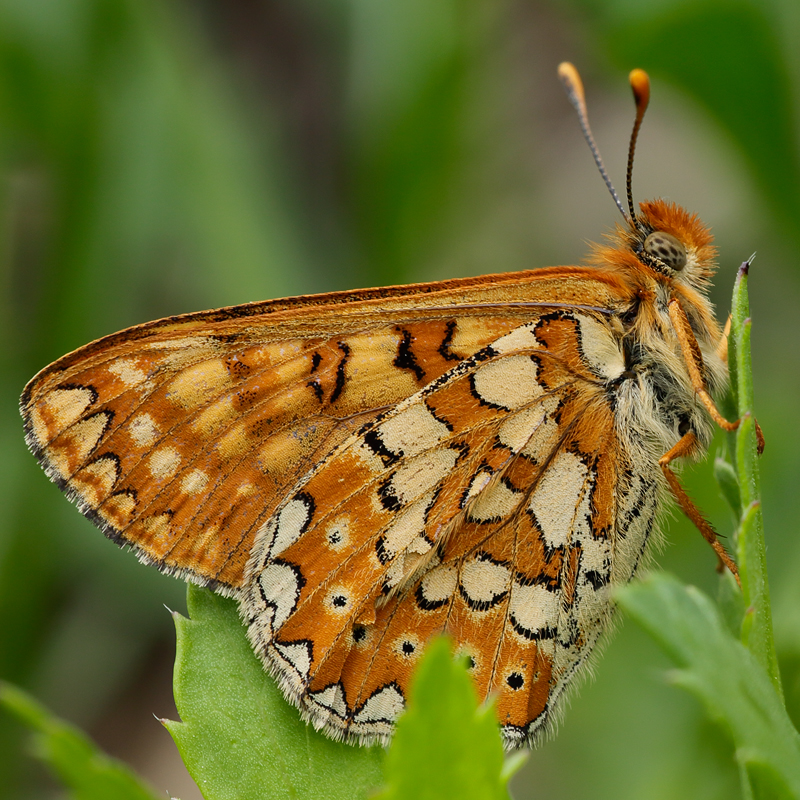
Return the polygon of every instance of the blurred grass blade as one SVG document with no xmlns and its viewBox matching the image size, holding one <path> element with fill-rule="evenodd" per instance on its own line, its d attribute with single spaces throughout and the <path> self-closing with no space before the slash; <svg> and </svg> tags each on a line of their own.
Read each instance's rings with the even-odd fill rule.
<svg viewBox="0 0 800 800">
<path fill-rule="evenodd" d="M 396 733 L 386 759 L 387 790 L 379 796 L 381 800 L 447 800 L 456 796 L 460 800 L 508 800 L 506 781 L 520 761 L 514 759 L 511 769 L 504 769 L 503 750 L 493 705 L 479 708 L 471 679 L 463 662 L 452 658 L 450 640 L 441 637 L 430 644 L 418 666 L 411 688 L 408 707 L 398 722 Z"/>
<path fill-rule="evenodd" d="M 178 641 L 174 680 L 175 700 L 182 722 L 165 721 L 189 771 L 202 790 L 206 800 L 274 800 L 278 798 L 341 800 L 364 798 L 381 783 L 382 749 L 354 747 L 330 740 L 301 721 L 298 710 L 288 704 L 253 652 L 233 601 L 190 585 L 186 596 L 190 619 L 174 614 Z"/>
<path fill-rule="evenodd" d="M 7 683 L 0 683 L 0 705 L 35 732 L 34 741 L 34 753 L 50 767 L 77 800 L 157 800 L 159 796 L 144 785 L 127 766 L 105 754 L 82 732 L 54 716 L 33 698 L 22 690 Z"/>
<path fill-rule="evenodd" d="M 768 674 L 750 650 L 730 634 L 711 600 L 694 587 L 684 587 L 672 576 L 657 574 L 621 589 L 618 596 L 619 605 L 655 639 L 679 668 L 670 674 L 673 682 L 696 695 L 705 706 L 710 716 L 729 732 L 735 745 L 737 758 L 747 775 L 755 798 L 800 798 L 800 736 L 794 728 Z"/>
<path fill-rule="evenodd" d="M 736 0 L 704 0 L 688 3 L 683 0 L 659 0 L 648 4 L 638 4 L 636 15 L 632 14 L 628 3 L 611 3 L 602 5 L 609 49 L 614 61 L 627 70 L 633 65 L 644 68 L 654 77 L 667 79 L 698 100 L 738 144 L 776 224 L 798 239 L 800 208 L 800 160 L 797 149 L 797 130 L 790 67 L 772 9 L 766 4 Z M 753 120 L 764 120 L 765 124 L 753 124 Z"/>
<path fill-rule="evenodd" d="M 398 3 L 351 0 L 353 34 L 349 92 L 352 136 L 350 170 L 353 177 L 353 216 L 365 258 L 379 284 L 396 283 L 431 260 L 450 230 L 451 215 L 463 192 L 464 180 L 471 167 L 468 134 L 479 91 L 479 67 L 494 31 L 494 10 L 491 5 L 459 0 L 408 0 Z"/>
</svg>

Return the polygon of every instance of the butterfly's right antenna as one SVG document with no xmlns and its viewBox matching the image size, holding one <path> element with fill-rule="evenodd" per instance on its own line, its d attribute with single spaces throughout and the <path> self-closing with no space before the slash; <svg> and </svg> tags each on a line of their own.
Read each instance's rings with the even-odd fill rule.
<svg viewBox="0 0 800 800">
<path fill-rule="evenodd" d="M 569 99 L 578 114 L 579 122 L 585 139 L 590 149 L 600 173 L 617 206 L 625 219 L 630 223 L 635 219 L 630 192 L 630 179 L 632 168 L 632 156 L 636 135 L 647 104 L 646 100 L 640 114 L 638 112 L 639 104 L 637 98 L 637 123 L 635 127 L 630 150 L 628 174 L 628 192 L 631 215 L 627 213 L 608 175 L 590 128 L 583 86 L 579 74 L 574 66 L 568 62 L 562 62 L 558 68 L 558 74 L 565 87 Z"/>
<path fill-rule="evenodd" d="M 626 183 L 627 197 L 631 220 L 635 225 L 636 219 L 632 194 L 632 173 L 635 148 L 640 127 L 649 102 L 650 92 L 650 85 L 649 78 L 646 72 L 640 69 L 633 69 L 628 76 L 633 91 L 636 107 L 636 116 L 630 140 L 628 157 Z"/>
</svg>

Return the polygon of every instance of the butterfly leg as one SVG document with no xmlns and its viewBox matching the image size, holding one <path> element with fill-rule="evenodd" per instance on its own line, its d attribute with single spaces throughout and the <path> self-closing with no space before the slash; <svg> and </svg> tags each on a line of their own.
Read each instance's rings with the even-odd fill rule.
<svg viewBox="0 0 800 800">
<path fill-rule="evenodd" d="M 741 419 L 730 422 L 720 413 L 706 388 L 702 373 L 703 360 L 697 341 L 685 312 L 678 299 L 674 297 L 669 301 L 668 307 L 669 315 L 682 351 L 692 384 L 695 391 L 712 418 L 721 428 L 727 431 L 734 431 L 739 427 Z M 757 451 L 760 456 L 764 448 L 764 436 L 756 420 Z M 730 321 L 729 319 L 717 352 L 723 352 L 727 355 L 727 334 L 729 330 Z"/>
<path fill-rule="evenodd" d="M 724 327 L 722 335 L 716 349 L 716 354 L 723 362 L 728 363 L 728 341 L 732 324 L 732 319 L 729 313 Z"/>
<path fill-rule="evenodd" d="M 659 460 L 659 465 L 675 498 L 682 510 L 697 528 L 718 556 L 722 564 L 729 569 L 741 586 L 736 564 L 720 542 L 717 533 L 691 500 L 675 474 L 670 468 L 670 463 L 674 460 L 691 454 L 697 445 L 697 438 L 693 432 L 689 431 L 665 454 Z"/>
<path fill-rule="evenodd" d="M 733 431 L 739 427 L 741 420 L 729 421 L 722 416 L 708 392 L 702 374 L 703 361 L 699 346 L 686 314 L 678 299 L 674 297 L 669 301 L 668 308 L 669 316 L 674 328 L 694 390 L 714 421 L 722 428 L 727 431 Z"/>
</svg>

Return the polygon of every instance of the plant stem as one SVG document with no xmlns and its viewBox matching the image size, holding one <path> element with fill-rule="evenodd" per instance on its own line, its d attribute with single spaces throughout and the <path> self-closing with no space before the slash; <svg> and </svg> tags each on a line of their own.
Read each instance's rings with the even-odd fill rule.
<svg viewBox="0 0 800 800">
<path fill-rule="evenodd" d="M 729 365 L 736 406 L 741 423 L 734 437 L 735 452 L 734 465 L 738 476 L 742 510 L 737 539 L 737 557 L 746 611 L 741 630 L 741 640 L 765 668 L 779 696 L 783 696 L 773 635 L 761 502 L 760 478 L 758 461 L 756 423 L 753 411 L 753 388 L 751 364 L 751 324 L 747 284 L 750 261 L 741 266 L 735 282 L 732 305 L 732 325 L 729 346 Z"/>
</svg>

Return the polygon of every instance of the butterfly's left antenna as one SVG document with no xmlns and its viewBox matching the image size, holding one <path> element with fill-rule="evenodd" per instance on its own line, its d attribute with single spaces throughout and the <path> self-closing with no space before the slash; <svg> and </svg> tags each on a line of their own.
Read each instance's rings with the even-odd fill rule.
<svg viewBox="0 0 800 800">
<path fill-rule="evenodd" d="M 629 205 L 631 209 L 631 217 L 626 211 L 610 179 L 606 170 L 590 128 L 583 86 L 578 71 L 570 62 L 562 62 L 558 68 L 558 74 L 565 87 L 569 99 L 578 114 L 579 121 L 585 140 L 589 146 L 599 171 L 616 204 L 623 216 L 628 222 L 632 222 L 634 217 L 630 191 L 630 179 L 632 168 L 632 155 L 636 137 L 647 102 L 638 114 L 639 103 L 637 98 L 637 122 L 635 126 L 629 156 L 628 187 Z"/>
</svg>

